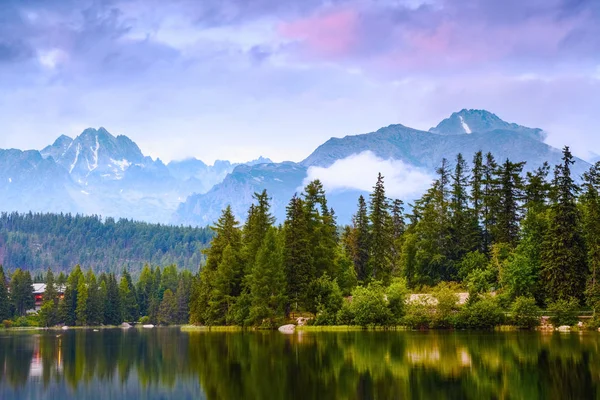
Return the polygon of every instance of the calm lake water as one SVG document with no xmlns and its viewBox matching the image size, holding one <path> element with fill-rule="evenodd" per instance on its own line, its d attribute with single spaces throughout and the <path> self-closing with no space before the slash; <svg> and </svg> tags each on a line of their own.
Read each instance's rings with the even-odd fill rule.
<svg viewBox="0 0 600 400">
<path fill-rule="evenodd" d="M 175 328 L 158 328 L 149 330 L 74 330 L 62 332 L 22 333 L 0 332 L 0 399 L 293 399 L 600 399 L 600 333 L 567 334 L 531 332 L 489 333 L 441 332 L 345 332 L 284 335 L 278 332 L 184 333 Z"/>
</svg>

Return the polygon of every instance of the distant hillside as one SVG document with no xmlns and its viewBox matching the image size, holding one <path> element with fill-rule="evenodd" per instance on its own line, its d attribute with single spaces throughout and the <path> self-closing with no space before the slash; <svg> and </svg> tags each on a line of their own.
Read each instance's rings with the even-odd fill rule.
<svg viewBox="0 0 600 400">
<path fill-rule="evenodd" d="M 68 214 L 35 214 L 1 213 L 0 218 L 0 263 L 10 271 L 20 267 L 37 273 L 51 267 L 55 272 L 71 270 L 74 265 L 79 264 L 85 269 L 91 268 L 96 271 L 119 272 L 126 266 L 133 275 L 137 275 L 145 263 L 155 266 L 164 266 L 176 263 L 178 267 L 196 272 L 203 258 L 201 250 L 207 247 L 212 237 L 212 231 L 208 228 L 179 227 L 145 223 L 122 219 L 117 221 L 111 218 L 102 221 L 98 216 L 75 216 Z"/>
</svg>

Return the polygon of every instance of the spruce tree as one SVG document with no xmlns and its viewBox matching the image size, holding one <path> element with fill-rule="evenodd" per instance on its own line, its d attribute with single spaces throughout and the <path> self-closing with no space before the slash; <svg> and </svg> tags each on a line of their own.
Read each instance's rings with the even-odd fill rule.
<svg viewBox="0 0 600 400">
<path fill-rule="evenodd" d="M 370 247 L 370 226 L 366 202 L 363 196 L 360 194 L 358 201 L 358 209 L 353 218 L 353 225 L 350 238 L 351 238 L 351 253 L 357 277 L 360 282 L 368 282 L 372 276 L 369 263 Z"/>
<path fill-rule="evenodd" d="M 118 284 L 114 273 L 110 273 L 107 278 L 106 283 L 106 296 L 104 312 L 104 324 L 109 325 L 119 325 L 123 320 L 121 301 Z"/>
<path fill-rule="evenodd" d="M 124 268 L 119 285 L 119 296 L 121 304 L 121 314 L 124 321 L 129 322 L 137 321 L 139 317 L 139 309 L 137 303 L 135 288 L 132 282 L 131 276 L 128 271 Z"/>
<path fill-rule="evenodd" d="M 86 281 L 83 279 L 81 279 L 78 284 L 77 291 L 76 316 L 76 324 L 80 326 L 88 325 L 88 319 L 87 321 L 88 311 L 88 287 Z"/>
<path fill-rule="evenodd" d="M 286 300 L 285 296 L 286 292 L 286 281 L 284 269 L 283 254 L 283 247 L 281 242 L 280 233 L 274 228 L 270 228 L 260 249 L 257 255 L 256 263 L 253 269 L 251 279 L 251 290 L 250 319 L 253 324 L 274 327 L 276 326 L 276 321 L 284 317 Z"/>
<path fill-rule="evenodd" d="M 66 282 L 64 296 L 59 305 L 59 313 L 61 321 L 66 325 L 75 325 L 77 320 L 76 307 L 77 309 L 78 289 L 80 280 L 84 280 L 83 274 L 79 265 L 76 265 L 69 275 Z"/>
<path fill-rule="evenodd" d="M 492 153 L 488 152 L 485 156 L 485 163 L 482 170 L 482 184 L 483 188 L 481 208 L 482 234 L 483 251 L 486 253 L 490 250 L 491 246 L 494 242 L 493 232 L 497 222 L 497 214 L 499 205 L 498 184 L 497 176 L 498 172 L 498 166 Z"/>
<path fill-rule="evenodd" d="M 471 170 L 471 177 L 470 181 L 472 206 L 475 217 L 478 222 L 482 221 L 483 217 L 482 209 L 483 205 L 484 192 L 483 188 L 484 172 L 483 158 L 482 151 L 479 151 L 475 153 L 473 160 L 473 166 Z"/>
<path fill-rule="evenodd" d="M 457 276 L 457 263 L 461 261 L 465 255 L 480 248 L 480 236 L 479 227 L 476 214 L 469 206 L 469 179 L 467 163 L 460 152 L 456 159 L 456 163 L 454 172 L 451 177 L 450 225 L 449 254 L 452 264 L 449 268 L 449 276 L 454 280 Z"/>
<path fill-rule="evenodd" d="M 55 282 L 54 275 L 51 269 L 48 268 L 45 282 L 46 286 L 45 291 L 43 298 L 44 302 L 47 301 L 52 301 L 55 306 L 58 304 L 58 294 Z"/>
<path fill-rule="evenodd" d="M 10 301 L 7 282 L 3 267 L 4 266 L 0 265 L 0 322 L 7 320 L 11 318 L 11 314 Z"/>
<path fill-rule="evenodd" d="M 221 312 L 217 312 L 221 303 L 223 294 L 219 288 L 215 288 L 215 281 L 219 267 L 222 262 L 225 249 L 229 246 L 236 259 L 236 265 L 232 267 L 235 272 L 232 277 L 233 281 L 230 286 L 235 294 L 241 293 L 242 276 L 243 268 L 239 255 L 241 251 L 242 241 L 241 231 L 229 204 L 213 228 L 215 234 L 211 242 L 211 247 L 206 251 L 207 261 L 194 286 L 193 306 L 191 306 L 191 321 L 198 324 L 211 324 L 225 320 L 225 315 Z"/>
<path fill-rule="evenodd" d="M 554 198 L 550 210 L 548 227 L 545 237 L 541 254 L 542 271 L 547 297 L 551 300 L 566 300 L 570 298 L 581 298 L 584 291 L 587 269 L 584 240 L 580 228 L 580 215 L 576 202 L 576 196 L 579 189 L 571 175 L 571 166 L 574 162 L 573 157 L 567 146 L 563 150 L 562 164 L 557 165 L 555 169 L 554 188 Z"/>
<path fill-rule="evenodd" d="M 391 251 L 393 247 L 393 230 L 391 217 L 389 211 L 390 205 L 385 193 L 384 183 L 382 174 L 379 172 L 373 193 L 370 194 L 369 214 L 369 218 L 371 230 L 370 235 L 371 244 L 370 249 L 369 268 L 372 272 L 372 277 L 377 280 L 381 280 L 386 284 L 391 280 Z"/>
<path fill-rule="evenodd" d="M 29 271 L 24 271 L 19 268 L 14 271 L 11 279 L 10 290 L 11 288 L 10 295 L 16 316 L 23 316 L 29 310 L 35 308 L 35 302 L 33 294 L 33 282 Z"/>
<path fill-rule="evenodd" d="M 86 311 L 86 319 L 87 325 L 92 325 L 94 326 L 99 325 L 103 322 L 104 310 L 104 301 L 95 275 L 92 270 L 89 270 L 86 276 L 87 289 L 88 295 Z"/>
<path fill-rule="evenodd" d="M 159 308 L 158 317 L 158 323 L 166 325 L 176 323 L 177 313 L 177 304 L 176 297 L 170 289 L 166 289 L 163 295 L 163 298 Z"/>
<path fill-rule="evenodd" d="M 522 209 L 521 202 L 523 198 L 523 185 L 521 175 L 525 162 L 514 163 L 507 159 L 497 170 L 497 182 L 498 184 L 495 223 L 492 231 L 492 235 L 496 243 L 506 243 L 514 247 L 516 246 L 519 236 L 519 225 L 522 215 Z"/>
<path fill-rule="evenodd" d="M 286 209 L 286 217 L 283 230 L 284 240 L 283 259 L 289 297 L 289 302 L 286 312 L 297 311 L 303 308 L 307 302 L 308 291 L 308 287 L 315 274 L 312 257 L 311 246 L 307 214 L 305 210 L 304 200 L 294 195 Z"/>
<path fill-rule="evenodd" d="M 584 191 L 581 197 L 582 218 L 584 235 L 586 244 L 589 275 L 586 292 L 587 303 L 597 312 L 600 307 L 600 206 L 600 196 L 599 192 L 600 184 L 600 162 L 596 162 L 583 177 L 583 182 Z"/>
</svg>

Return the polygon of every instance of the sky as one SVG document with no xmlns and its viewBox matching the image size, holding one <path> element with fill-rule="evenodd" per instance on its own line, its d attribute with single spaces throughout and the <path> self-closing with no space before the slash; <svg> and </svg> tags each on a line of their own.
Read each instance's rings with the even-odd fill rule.
<svg viewBox="0 0 600 400">
<path fill-rule="evenodd" d="M 244 161 L 263 155 L 277 161 L 300 161 L 328 138 L 370 132 L 395 123 L 426 130 L 461 108 L 488 109 L 507 121 L 548 131 L 547 143 L 559 147 L 569 145 L 583 158 L 600 151 L 600 0 L 269 0 L 0 0 L 0 148 L 42 149 L 62 133 L 74 137 L 87 127 L 104 127 L 112 133 L 128 135 L 147 154 L 166 161 L 194 156 L 209 163 L 217 159 Z"/>
</svg>

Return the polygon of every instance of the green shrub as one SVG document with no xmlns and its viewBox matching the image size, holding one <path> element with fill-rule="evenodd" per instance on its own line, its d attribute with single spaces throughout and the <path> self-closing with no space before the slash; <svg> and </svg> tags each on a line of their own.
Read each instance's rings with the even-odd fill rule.
<svg viewBox="0 0 600 400">
<path fill-rule="evenodd" d="M 454 324 L 455 315 L 458 309 L 457 303 L 459 299 L 458 296 L 450 286 L 444 283 L 442 283 L 435 288 L 433 292 L 433 297 L 437 300 L 431 326 L 435 328 L 451 328 Z"/>
<path fill-rule="evenodd" d="M 520 296 L 516 298 L 511 307 L 512 323 L 520 328 L 532 329 L 540 324 L 540 310 L 537 306 L 534 298 L 532 297 Z"/>
<path fill-rule="evenodd" d="M 150 317 L 148 316 L 143 316 L 139 319 L 139 323 L 143 325 L 151 323 L 150 322 Z"/>
<path fill-rule="evenodd" d="M 564 299 L 558 300 L 548 305 L 548 310 L 552 315 L 550 318 L 551 323 L 556 327 L 564 325 L 573 326 L 578 322 L 577 311 L 579 307 L 578 301 L 574 297 L 569 299 Z"/>
<path fill-rule="evenodd" d="M 352 292 L 351 308 L 354 315 L 354 320 L 355 324 L 365 327 L 370 325 L 381 326 L 385 326 L 389 325 L 392 319 L 392 314 L 388 306 L 385 296 L 384 289 L 380 282 L 375 281 L 370 283 L 367 287 L 356 287 Z"/>
<path fill-rule="evenodd" d="M 10 320 L 4 320 L 3 319 L 2 324 L 4 327 L 4 328 L 8 328 L 7 329 L 12 327 L 13 326 L 13 322 Z"/>
<path fill-rule="evenodd" d="M 338 312 L 336 318 L 337 324 L 342 325 L 353 325 L 355 316 L 351 306 L 351 302 L 348 300 L 344 300 L 343 304 L 341 308 Z"/>
<path fill-rule="evenodd" d="M 388 306 L 392 315 L 393 323 L 397 324 L 401 322 L 404 315 L 406 311 L 406 299 L 408 292 L 405 280 L 400 278 L 395 278 L 387 289 L 386 293 L 388 301 Z"/>
<path fill-rule="evenodd" d="M 455 325 L 460 328 L 475 329 L 492 329 L 496 326 L 501 325 L 504 321 L 504 314 L 498 304 L 497 300 L 490 296 L 485 296 L 477 301 L 468 304 L 462 307 L 457 316 Z"/>
<path fill-rule="evenodd" d="M 28 318 L 25 316 L 21 316 L 17 318 L 16 318 L 14 322 L 13 326 L 18 327 L 26 327 L 30 326 Z"/>
<path fill-rule="evenodd" d="M 406 313 L 403 319 L 404 325 L 405 325 L 413 329 L 425 329 L 429 328 L 432 322 L 433 317 L 434 307 L 425 299 L 421 299 L 408 303 L 406 309 Z"/>
</svg>

